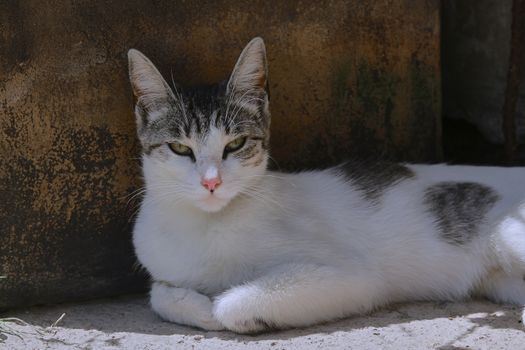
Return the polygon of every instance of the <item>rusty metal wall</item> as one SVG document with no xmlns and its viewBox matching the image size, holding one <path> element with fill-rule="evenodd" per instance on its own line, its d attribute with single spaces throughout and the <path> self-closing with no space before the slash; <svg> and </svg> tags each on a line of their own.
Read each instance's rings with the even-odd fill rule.
<svg viewBox="0 0 525 350">
<path fill-rule="evenodd" d="M 135 136 L 131 94 L 127 78 L 126 51 L 133 46 L 148 55 L 164 74 L 171 74 L 183 84 L 212 83 L 227 77 L 241 49 L 253 36 L 260 35 L 266 40 L 269 58 L 272 120 L 272 153 L 282 169 L 326 166 L 352 155 L 380 155 L 402 160 L 425 161 L 439 159 L 440 105 L 439 1 L 435 0 L 299 1 L 201 1 L 161 0 L 67 1 L 5 0 L 0 2 L 0 273 L 0 307 L 71 300 L 144 290 L 145 277 L 136 271 L 130 241 L 130 220 L 135 206 L 127 204 L 129 194 L 140 186 L 139 149 Z"/>
</svg>

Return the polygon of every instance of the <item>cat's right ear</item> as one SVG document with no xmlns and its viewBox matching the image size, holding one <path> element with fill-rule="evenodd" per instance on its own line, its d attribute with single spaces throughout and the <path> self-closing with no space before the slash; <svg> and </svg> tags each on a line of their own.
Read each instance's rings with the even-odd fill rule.
<svg viewBox="0 0 525 350">
<path fill-rule="evenodd" d="M 137 125 L 139 129 L 147 123 L 159 118 L 165 114 L 170 106 L 170 102 L 174 100 L 173 92 L 158 70 L 148 58 L 139 51 L 131 48 L 128 52 L 129 72 L 130 80 L 136 101 L 135 114 L 136 112 Z"/>
</svg>

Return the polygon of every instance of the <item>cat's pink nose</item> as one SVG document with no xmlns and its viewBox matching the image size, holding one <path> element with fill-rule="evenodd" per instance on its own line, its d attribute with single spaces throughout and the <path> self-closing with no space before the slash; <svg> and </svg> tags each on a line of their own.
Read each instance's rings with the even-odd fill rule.
<svg viewBox="0 0 525 350">
<path fill-rule="evenodd" d="M 221 177 L 213 177 L 215 178 L 210 178 L 202 179 L 201 183 L 203 187 L 210 191 L 211 192 L 215 191 L 215 190 L 222 182 L 220 178 Z"/>
</svg>

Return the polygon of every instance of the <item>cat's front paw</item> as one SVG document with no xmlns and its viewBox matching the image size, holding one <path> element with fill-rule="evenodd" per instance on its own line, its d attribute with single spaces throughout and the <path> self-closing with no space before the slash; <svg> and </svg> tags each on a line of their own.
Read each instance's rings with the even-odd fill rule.
<svg viewBox="0 0 525 350">
<path fill-rule="evenodd" d="M 209 331 L 221 331 L 225 330 L 225 328 L 219 321 L 212 317 L 207 317 L 209 318 L 202 318 L 195 324 L 200 328 Z"/>
<path fill-rule="evenodd" d="M 265 319 L 258 309 L 257 301 L 247 288 L 237 287 L 227 292 L 215 300 L 213 312 L 214 316 L 224 327 L 234 332 L 245 334 L 262 332 L 276 327 L 269 320 Z"/>
<path fill-rule="evenodd" d="M 154 311 L 163 319 L 172 322 L 201 328 L 210 331 L 218 331 L 226 329 L 213 315 L 212 311 L 213 305 L 209 298 L 192 290 L 167 286 L 161 283 L 154 283 L 151 292 L 151 305 Z"/>
</svg>

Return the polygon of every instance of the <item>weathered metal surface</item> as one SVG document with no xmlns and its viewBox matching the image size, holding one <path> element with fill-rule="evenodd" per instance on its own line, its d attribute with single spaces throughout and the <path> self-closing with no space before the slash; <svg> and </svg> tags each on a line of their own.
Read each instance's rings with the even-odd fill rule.
<svg viewBox="0 0 525 350">
<path fill-rule="evenodd" d="M 325 166 L 352 155 L 381 155 L 404 160 L 434 160 L 439 157 L 439 4 L 437 0 L 412 1 L 289 1 L 283 2 L 247 1 L 64 1 L 0 1 L 0 274 L 8 277 L 0 280 L 0 307 L 60 301 L 136 291 L 144 289 L 144 278 L 133 269 L 134 259 L 130 244 L 130 219 L 134 207 L 127 204 L 127 196 L 140 186 L 138 158 L 139 148 L 135 136 L 131 94 L 127 80 L 126 51 L 132 47 L 141 50 L 157 64 L 162 72 L 184 84 L 212 83 L 227 77 L 241 49 L 251 37 L 258 35 L 265 39 L 269 55 L 272 122 L 272 154 L 279 166 L 286 169 Z"/>
</svg>

